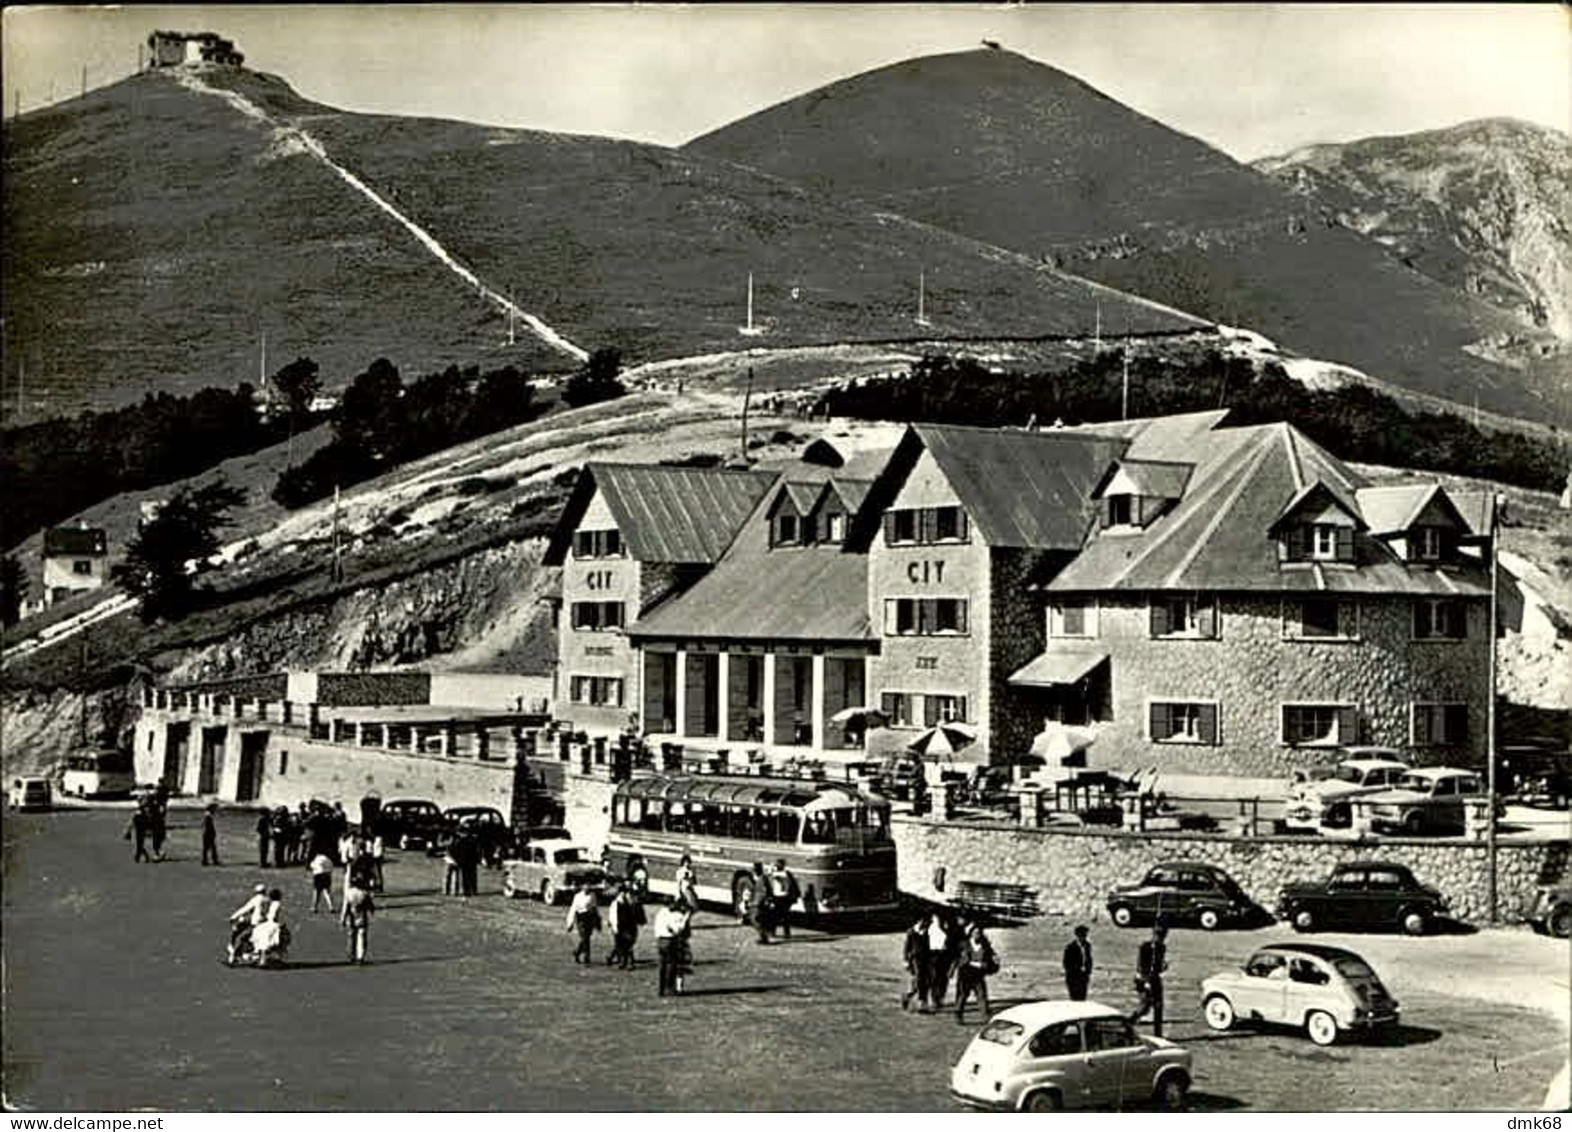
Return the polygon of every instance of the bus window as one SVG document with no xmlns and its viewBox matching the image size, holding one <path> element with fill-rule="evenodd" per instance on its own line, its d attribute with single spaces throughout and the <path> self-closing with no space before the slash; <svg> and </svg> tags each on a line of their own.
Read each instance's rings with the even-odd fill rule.
<svg viewBox="0 0 1572 1132">
<path fill-rule="evenodd" d="M 665 827 L 667 831 L 685 833 L 689 831 L 688 818 L 686 807 L 682 802 L 670 803 L 666 814 Z"/>
<path fill-rule="evenodd" d="M 755 840 L 774 842 L 778 839 L 778 815 L 774 810 L 755 809 L 752 816 L 752 835 Z"/>
<path fill-rule="evenodd" d="M 780 814 L 779 839 L 782 843 L 793 844 L 797 842 L 801 824 L 799 817 L 796 813 L 787 811 Z"/>
<path fill-rule="evenodd" d="M 752 835 L 750 810 L 743 807 L 735 807 L 729 811 L 729 835 L 736 838 L 751 839 Z"/>
<path fill-rule="evenodd" d="M 663 827 L 663 805 L 659 800 L 642 799 L 639 804 L 640 808 L 638 819 L 639 828 L 650 831 L 660 831 Z"/>
<path fill-rule="evenodd" d="M 803 830 L 802 841 L 807 844 L 832 844 L 834 840 L 834 826 L 826 812 L 816 812 L 807 816 L 806 823 Z"/>
</svg>

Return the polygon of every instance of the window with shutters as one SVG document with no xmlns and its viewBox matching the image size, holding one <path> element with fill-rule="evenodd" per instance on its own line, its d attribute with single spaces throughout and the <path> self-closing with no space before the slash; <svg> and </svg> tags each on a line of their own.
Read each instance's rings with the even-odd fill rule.
<svg viewBox="0 0 1572 1132">
<path fill-rule="evenodd" d="M 915 697 L 910 692 L 881 692 L 880 708 L 888 719 L 890 727 L 909 728 L 915 727 L 917 718 L 914 712 L 915 706 Z"/>
<path fill-rule="evenodd" d="M 1148 736 L 1152 742 L 1163 743 L 1216 745 L 1220 742 L 1219 707 L 1215 701 L 1169 701 L 1155 700 L 1148 703 Z"/>
<path fill-rule="evenodd" d="M 1412 720 L 1411 733 L 1413 746 L 1463 745 L 1468 742 L 1468 709 L 1465 703 L 1432 703 L 1416 702 L 1411 705 Z"/>
<path fill-rule="evenodd" d="M 969 538 L 969 523 L 965 512 L 960 506 L 951 506 L 894 510 L 885 513 L 885 540 L 888 545 L 913 544 L 927 545 L 939 543 L 967 542 Z"/>
<path fill-rule="evenodd" d="M 1410 559 L 1417 561 L 1440 561 L 1445 555 L 1445 532 L 1443 528 L 1431 525 L 1413 527 L 1409 537 Z"/>
<path fill-rule="evenodd" d="M 1219 622 L 1216 599 L 1209 597 L 1188 596 L 1184 597 L 1158 597 L 1152 599 L 1150 609 L 1150 635 L 1155 638 L 1192 639 L 1213 639 L 1219 636 Z"/>
<path fill-rule="evenodd" d="M 968 633 L 968 601 L 960 598 L 891 598 L 885 600 L 885 635 L 913 635 L 917 636 L 962 635 Z"/>
<path fill-rule="evenodd" d="M 1288 562 L 1331 562 L 1351 564 L 1355 563 L 1353 527 L 1327 523 L 1292 525 L 1284 530 L 1279 546 L 1282 559 Z"/>
<path fill-rule="evenodd" d="M 1097 606 L 1094 599 L 1063 599 L 1049 604 L 1048 635 L 1055 638 L 1094 638 L 1098 636 L 1097 617 Z"/>
<path fill-rule="evenodd" d="M 1355 641 L 1359 636 L 1359 606 L 1355 600 L 1328 598 L 1286 599 L 1283 605 L 1282 628 L 1284 639 Z"/>
<path fill-rule="evenodd" d="M 888 511 L 885 515 L 885 539 L 887 544 L 895 545 L 916 543 L 918 539 L 918 511 L 909 509 Z"/>
<path fill-rule="evenodd" d="M 1455 599 L 1427 599 L 1416 599 L 1413 606 L 1413 636 L 1415 640 L 1464 640 L 1467 634 L 1466 603 Z"/>
<path fill-rule="evenodd" d="M 967 700 L 965 696 L 950 694 L 925 694 L 923 698 L 923 712 L 922 717 L 924 726 L 931 727 L 944 723 L 966 723 Z"/>
<path fill-rule="evenodd" d="M 1358 711 L 1354 705 L 1342 703 L 1294 703 L 1282 705 L 1281 720 L 1281 737 L 1283 744 L 1291 746 L 1331 746 L 1352 744 L 1358 741 Z"/>
<path fill-rule="evenodd" d="M 570 679 L 570 699 L 573 703 L 586 706 L 600 706 L 619 707 L 624 706 L 624 683 L 622 678 L 582 675 L 572 675 Z"/>
<path fill-rule="evenodd" d="M 624 602 L 576 602 L 572 604 L 570 612 L 572 629 L 588 631 L 599 631 L 624 627 Z"/>
<path fill-rule="evenodd" d="M 966 540 L 968 533 L 966 515 L 962 508 L 955 506 L 933 508 L 933 542 L 961 542 Z"/>
<path fill-rule="evenodd" d="M 574 534 L 574 557 L 578 559 L 621 557 L 623 552 L 619 531 L 615 529 L 607 530 L 580 530 Z"/>
</svg>

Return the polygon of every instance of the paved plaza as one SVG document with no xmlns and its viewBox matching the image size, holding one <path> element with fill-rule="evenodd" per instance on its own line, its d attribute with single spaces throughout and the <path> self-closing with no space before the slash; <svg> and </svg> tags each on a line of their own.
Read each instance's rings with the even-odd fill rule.
<svg viewBox="0 0 1572 1132">
<path fill-rule="evenodd" d="M 4 1086 L 8 1105 L 26 1110 L 952 1110 L 947 1073 L 973 1031 L 952 1018 L 901 1013 L 900 934 L 797 932 L 791 941 L 765 948 L 721 912 L 701 913 L 693 941 L 696 968 L 688 997 L 659 999 L 648 931 L 631 974 L 599 965 L 609 941 L 597 936 L 596 966 L 574 966 L 562 911 L 501 897 L 499 873 L 482 874 L 482 896 L 467 901 L 441 896 L 441 864 L 416 853 L 396 855 L 371 936 L 371 965 L 349 967 L 336 917 L 310 915 L 306 870 L 258 870 L 249 814 L 221 814 L 224 867 L 199 867 L 196 810 L 172 809 L 172 858 L 158 864 L 133 864 L 124 808 L 85 808 L 7 817 L 4 826 Z M 1536 1109 L 1566 1055 L 1569 945 L 1513 928 L 1414 940 L 1388 936 L 1316 936 L 1363 952 L 1402 1002 L 1404 1026 L 1388 1043 L 1318 1048 L 1295 1032 L 1212 1034 L 1201 1021 L 1195 985 L 1261 943 L 1293 935 L 1281 926 L 1254 932 L 1173 932 L 1168 1035 L 1195 1051 L 1194 1109 Z M 289 970 L 230 969 L 221 963 L 227 915 L 259 880 L 281 885 L 296 941 Z M 1047 918 L 993 932 L 1005 969 L 991 982 L 995 1003 L 1063 995 L 1057 959 L 1071 925 Z M 1126 1007 L 1139 932 L 1093 925 L 1099 965 L 1091 996 Z"/>
</svg>

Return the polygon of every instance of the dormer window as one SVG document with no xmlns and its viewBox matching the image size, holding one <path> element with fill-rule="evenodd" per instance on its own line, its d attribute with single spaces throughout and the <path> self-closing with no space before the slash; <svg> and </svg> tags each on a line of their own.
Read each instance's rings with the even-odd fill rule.
<svg viewBox="0 0 1572 1132">
<path fill-rule="evenodd" d="M 1292 562 L 1331 562 L 1352 564 L 1355 560 L 1354 551 L 1354 529 L 1350 526 L 1331 523 L 1316 523 L 1288 527 L 1284 533 L 1281 545 L 1284 560 Z"/>
<path fill-rule="evenodd" d="M 1434 526 L 1418 526 L 1412 530 L 1411 555 L 1412 560 L 1434 562 L 1442 559 L 1445 553 L 1445 533 L 1442 527 Z"/>
<path fill-rule="evenodd" d="M 1132 524 L 1134 513 L 1134 497 L 1129 495 L 1116 495 L 1107 497 L 1107 526 L 1124 526 Z"/>
<path fill-rule="evenodd" d="M 776 516 L 773 529 L 772 545 L 776 546 L 789 545 L 800 545 L 801 541 L 799 520 L 798 516 L 792 513 L 783 513 Z"/>
<path fill-rule="evenodd" d="M 838 544 L 844 541 L 845 533 L 845 516 L 837 511 L 825 515 L 824 530 L 824 538 L 826 542 Z"/>
</svg>

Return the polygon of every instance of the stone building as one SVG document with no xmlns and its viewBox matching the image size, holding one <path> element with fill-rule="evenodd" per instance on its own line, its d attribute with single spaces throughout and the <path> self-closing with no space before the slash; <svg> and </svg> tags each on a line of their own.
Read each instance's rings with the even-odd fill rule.
<svg viewBox="0 0 1572 1132">
<path fill-rule="evenodd" d="M 234 42 L 213 32 L 190 32 L 158 30 L 150 34 L 147 40 L 148 58 L 147 64 L 150 69 L 196 63 L 207 63 L 231 66 L 241 66 L 245 56 L 235 49 Z"/>
<path fill-rule="evenodd" d="M 47 529 L 43 542 L 43 586 L 42 605 L 47 607 L 76 594 L 102 587 L 107 581 L 109 565 L 107 535 L 103 529 L 84 526 Z"/>
</svg>

